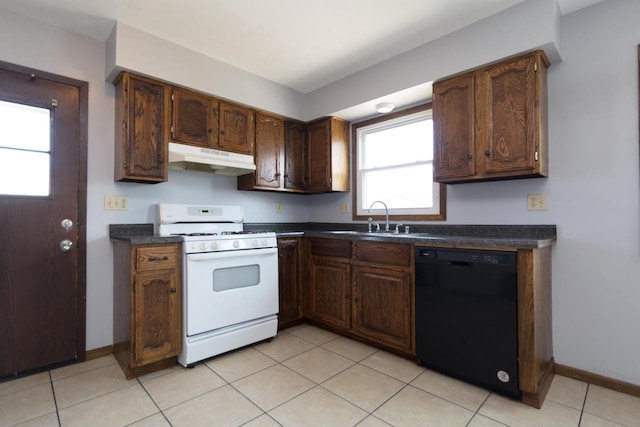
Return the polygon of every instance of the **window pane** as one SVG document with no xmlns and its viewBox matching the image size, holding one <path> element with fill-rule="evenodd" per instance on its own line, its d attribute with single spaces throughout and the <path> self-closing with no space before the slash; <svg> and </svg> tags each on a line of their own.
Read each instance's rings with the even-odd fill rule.
<svg viewBox="0 0 640 427">
<path fill-rule="evenodd" d="M 50 154 L 30 151 L 25 151 L 0 148 L 0 194 L 8 195 L 49 196 L 50 183 L 49 185 L 50 173 Z"/>
<path fill-rule="evenodd" d="M 433 160 L 433 150 L 432 119 L 419 121 L 373 132 L 366 133 L 361 146 L 362 158 L 361 168 L 368 169 L 378 167 L 411 163 L 417 161 Z"/>
<path fill-rule="evenodd" d="M 0 129 L 2 129 L 2 135 L 0 138 L 0 147 L 15 148 L 19 149 L 46 152 L 50 151 L 50 111 L 47 109 L 29 106 L 10 102 L 0 101 Z"/>
<path fill-rule="evenodd" d="M 432 163 L 419 165 L 364 172 L 362 180 L 363 208 L 368 208 L 375 200 L 381 200 L 385 202 L 389 209 L 429 208 L 433 206 Z"/>
</svg>

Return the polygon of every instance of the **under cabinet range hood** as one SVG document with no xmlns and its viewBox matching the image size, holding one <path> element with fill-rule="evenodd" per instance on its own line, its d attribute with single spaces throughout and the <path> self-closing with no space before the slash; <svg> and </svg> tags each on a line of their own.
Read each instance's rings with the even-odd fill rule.
<svg viewBox="0 0 640 427">
<path fill-rule="evenodd" d="M 220 175 L 237 176 L 253 173 L 256 169 L 253 156 L 187 145 L 177 143 L 169 142 L 168 146 L 169 156 L 169 168 L 177 169 L 209 171 Z"/>
</svg>

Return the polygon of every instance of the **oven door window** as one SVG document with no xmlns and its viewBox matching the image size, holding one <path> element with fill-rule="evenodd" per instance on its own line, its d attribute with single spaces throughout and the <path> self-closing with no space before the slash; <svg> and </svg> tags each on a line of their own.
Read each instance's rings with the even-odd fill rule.
<svg viewBox="0 0 640 427">
<path fill-rule="evenodd" d="M 260 269 L 258 264 L 251 265 L 247 265 L 215 269 L 213 272 L 213 292 L 221 292 L 233 289 L 243 288 L 253 286 L 257 286 L 260 282 Z"/>
</svg>

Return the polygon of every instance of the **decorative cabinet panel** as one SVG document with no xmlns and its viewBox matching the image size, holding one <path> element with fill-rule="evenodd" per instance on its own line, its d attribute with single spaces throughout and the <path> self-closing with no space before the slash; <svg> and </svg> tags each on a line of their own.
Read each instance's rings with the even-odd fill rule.
<svg viewBox="0 0 640 427">
<path fill-rule="evenodd" d="M 114 354 L 128 379 L 170 366 L 177 362 L 177 356 L 181 350 L 181 316 L 180 243 L 154 245 L 130 245 L 127 241 L 114 240 Z"/>
<path fill-rule="evenodd" d="M 218 148 L 219 122 L 219 100 L 210 96 L 185 89 L 174 87 L 172 95 L 172 124 L 171 129 L 172 141 L 179 143 L 207 148 Z"/>
<path fill-rule="evenodd" d="M 329 325 L 339 329 L 348 330 L 351 326 L 351 295 L 352 289 L 351 242 L 344 240 L 318 239 L 311 239 L 310 246 L 311 258 L 310 262 L 309 317 L 321 323 Z"/>
<path fill-rule="evenodd" d="M 256 170 L 254 173 L 241 176 L 237 178 L 238 189 L 245 190 L 277 190 L 283 188 L 282 165 L 284 147 L 285 143 L 284 134 L 284 121 L 275 117 L 261 113 L 257 113 L 255 120 L 255 156 Z"/>
<path fill-rule="evenodd" d="M 437 182 L 450 183 L 548 176 L 547 147 L 547 94 L 546 73 L 549 63 L 542 50 L 532 53 L 434 84 L 433 110 L 434 114 L 434 178 Z"/>
<path fill-rule="evenodd" d="M 355 246 L 353 316 L 353 332 L 381 344 L 407 352 L 414 351 L 412 319 L 413 313 L 413 278 L 411 245 L 403 244 L 356 241 Z"/>
<path fill-rule="evenodd" d="M 286 121 L 285 124 L 285 138 L 284 161 L 284 189 L 294 191 L 305 191 L 305 179 L 308 159 L 306 135 L 306 125 L 302 123 Z"/>
<path fill-rule="evenodd" d="M 333 117 L 327 117 L 307 124 L 308 158 L 306 180 L 306 192 L 310 193 L 339 192 L 349 191 L 349 122 Z"/>
<path fill-rule="evenodd" d="M 167 180 L 168 157 L 167 152 L 169 133 L 168 121 L 170 106 L 170 87 L 163 83 L 126 73 L 121 74 L 114 83 L 116 87 L 115 118 L 116 127 L 115 134 L 115 173 L 114 177 L 116 181 L 125 181 L 155 183 L 162 182 Z"/>
<path fill-rule="evenodd" d="M 219 141 L 219 149 L 226 151 L 252 155 L 254 153 L 255 131 L 254 113 L 251 109 L 239 105 L 221 101 L 220 106 Z"/>
<path fill-rule="evenodd" d="M 279 284 L 279 309 L 278 320 L 279 328 L 282 329 L 299 322 L 302 318 L 300 284 L 301 273 L 302 247 L 301 239 L 293 238 L 294 239 L 287 238 L 283 239 L 278 239 L 279 265 L 278 264 Z"/>
</svg>

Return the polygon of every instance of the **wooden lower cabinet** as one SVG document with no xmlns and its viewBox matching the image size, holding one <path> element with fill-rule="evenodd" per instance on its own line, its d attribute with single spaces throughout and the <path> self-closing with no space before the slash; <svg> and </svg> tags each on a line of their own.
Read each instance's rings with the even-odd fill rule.
<svg viewBox="0 0 640 427">
<path fill-rule="evenodd" d="M 310 299 L 308 317 L 318 323 L 405 353 L 410 353 L 414 349 L 412 321 L 413 307 L 411 245 L 370 242 L 354 242 L 347 240 L 311 239 L 310 279 L 309 286 Z"/>
<path fill-rule="evenodd" d="M 357 266 L 353 308 L 353 331 L 357 334 L 385 345 L 407 351 L 412 350 L 411 306 L 411 272 L 392 269 L 366 266 Z"/>
<path fill-rule="evenodd" d="M 181 350 L 181 310 L 180 243 L 149 245 L 131 245 L 127 242 L 115 240 L 114 248 L 114 354 L 128 379 L 174 365 Z"/>
<path fill-rule="evenodd" d="M 358 335 L 403 352 L 414 353 L 413 312 L 413 277 L 412 246 L 408 244 L 362 241 L 355 241 L 354 277 L 353 331 Z"/>
<path fill-rule="evenodd" d="M 342 259 L 320 259 L 312 256 L 311 265 L 311 305 L 309 315 L 312 319 L 340 329 L 349 329 L 351 325 L 351 280 L 352 272 L 350 260 L 346 261 Z"/>
<path fill-rule="evenodd" d="M 302 241 L 298 238 L 284 238 L 278 240 L 278 252 L 279 260 L 278 264 L 279 280 L 279 303 L 278 328 L 283 329 L 300 322 L 302 319 L 300 283 L 302 252 Z"/>
</svg>

